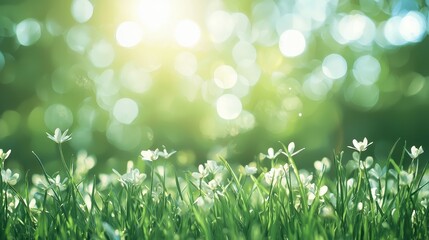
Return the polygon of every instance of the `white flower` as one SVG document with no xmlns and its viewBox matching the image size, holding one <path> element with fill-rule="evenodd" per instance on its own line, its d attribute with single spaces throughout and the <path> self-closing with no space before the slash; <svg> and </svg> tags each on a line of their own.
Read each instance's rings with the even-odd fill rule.
<svg viewBox="0 0 429 240">
<path fill-rule="evenodd" d="M 373 142 L 368 143 L 368 141 L 366 137 L 362 140 L 364 141 L 359 142 L 355 139 L 353 139 L 353 146 L 348 146 L 348 147 L 357 151 L 360 152 L 366 151 L 367 147 L 371 145 Z"/>
<path fill-rule="evenodd" d="M 224 169 L 224 167 L 218 164 L 216 161 L 212 160 L 207 160 L 207 162 L 205 164 L 205 168 L 208 173 L 211 173 L 215 175 L 222 172 Z"/>
<path fill-rule="evenodd" d="M 321 173 L 326 171 L 330 169 L 331 164 L 329 159 L 325 157 L 323 159 L 319 161 L 320 160 L 315 161 L 314 163 L 314 167 L 318 173 Z"/>
<path fill-rule="evenodd" d="M 19 174 L 17 173 L 12 174 L 12 171 L 9 169 L 5 170 L 1 170 L 2 181 L 11 185 L 15 185 L 16 184 L 19 177 Z"/>
<path fill-rule="evenodd" d="M 416 148 L 414 145 L 413 147 L 412 145 L 411 150 L 409 153 L 407 150 L 407 152 L 412 159 L 415 159 L 425 151 L 423 149 L 421 145 L 419 148 Z"/>
<path fill-rule="evenodd" d="M 306 148 L 303 148 L 299 150 L 295 151 L 295 144 L 294 142 L 290 142 L 287 148 L 287 152 L 282 152 L 282 153 L 291 158 L 292 157 L 305 149 Z"/>
<path fill-rule="evenodd" d="M 54 134 L 55 135 L 49 135 L 51 134 L 47 133 L 48 138 L 55 142 L 59 144 L 70 140 L 73 138 L 71 138 L 71 134 L 69 135 L 67 135 L 68 129 L 64 131 L 64 133 L 63 134 L 59 128 L 56 128 Z"/>
<path fill-rule="evenodd" d="M 3 149 L 0 149 L 0 160 L 3 162 L 8 158 L 11 152 L 11 150 L 9 150 L 6 152 L 3 151 Z"/>
<path fill-rule="evenodd" d="M 403 170 L 401 170 L 399 174 L 399 184 L 403 186 L 406 185 L 410 186 L 413 180 L 413 174 L 411 173 L 409 173 Z"/>
<path fill-rule="evenodd" d="M 150 150 L 145 150 L 141 151 L 141 155 L 143 160 L 148 161 L 153 161 L 157 160 L 160 155 L 159 149 L 155 149 L 154 151 Z"/>
<path fill-rule="evenodd" d="M 194 172 L 192 173 L 192 177 L 198 180 L 204 179 L 204 178 L 208 176 L 208 172 L 201 163 L 198 168 L 198 172 Z"/>
<path fill-rule="evenodd" d="M 245 175 L 252 175 L 256 173 L 257 172 L 257 168 L 252 166 L 247 165 L 244 167 L 244 171 Z"/>
<path fill-rule="evenodd" d="M 177 152 L 175 151 L 173 151 L 169 153 L 167 151 L 164 146 L 163 152 L 159 152 L 158 155 L 159 156 L 164 157 L 162 158 L 168 159 L 169 157 L 175 153 Z"/>
<path fill-rule="evenodd" d="M 276 152 L 275 153 L 273 148 L 269 148 L 267 154 L 265 154 L 261 153 L 261 160 L 265 158 L 267 158 L 271 160 L 275 159 L 278 155 L 282 153 L 282 150 L 281 149 Z"/>
<path fill-rule="evenodd" d="M 204 211 L 207 212 L 213 207 L 214 203 L 214 199 L 207 196 L 200 196 L 195 200 L 194 204 L 195 204 Z"/>
<path fill-rule="evenodd" d="M 113 168 L 113 172 L 120 177 L 119 178 L 118 180 L 123 184 L 126 185 L 132 185 L 137 186 L 141 184 L 146 178 L 146 174 L 142 173 L 137 169 L 132 169 L 128 172 L 122 175 L 117 171 L 114 169 Z"/>
<path fill-rule="evenodd" d="M 60 175 L 56 175 L 55 180 L 54 178 L 50 178 L 48 179 L 50 184 L 48 187 L 49 188 L 57 187 L 60 191 L 62 191 L 66 189 L 66 183 L 68 179 L 69 178 L 65 178 L 61 183 L 61 179 Z"/>
</svg>

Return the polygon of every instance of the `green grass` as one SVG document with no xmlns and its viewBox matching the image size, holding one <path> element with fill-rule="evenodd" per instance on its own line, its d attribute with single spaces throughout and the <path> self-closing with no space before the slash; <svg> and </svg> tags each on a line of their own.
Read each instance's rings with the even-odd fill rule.
<svg viewBox="0 0 429 240">
<path fill-rule="evenodd" d="M 167 152 L 155 151 L 145 151 L 142 157 L 153 161 L 144 161 L 145 165 L 141 169 L 135 168 L 133 162 L 129 162 L 126 173 L 101 174 L 91 177 L 83 166 L 90 168 L 93 164 L 78 161 L 69 165 L 65 162 L 61 144 L 69 139 L 56 133 L 58 138 L 51 137 L 58 145 L 64 174 L 46 172 L 41 159 L 35 153 L 35 158 L 45 173 L 41 176 L 33 176 L 33 184 L 26 183 L 22 178 L 16 186 L 16 175 L 7 172 L 4 163 L 8 154 L 0 152 L 2 176 L 0 183 L 0 239 L 212 239 L 429 239 L 428 197 L 429 193 L 427 163 L 419 162 L 419 156 L 422 152 L 412 148 L 409 153 L 404 145 L 400 159 L 392 159 L 393 150 L 400 148 L 395 145 L 387 159 L 374 159 L 364 153 L 369 144 L 355 141 L 351 150 L 335 155 L 332 161 L 325 159 L 314 164 L 316 169 L 302 170 L 297 168 L 295 162 L 299 159 L 292 143 L 277 154 L 264 155 L 253 165 L 235 169 L 226 159 L 221 158 L 217 161 L 208 161 L 193 172 L 187 172 L 175 169 Z M 351 154 L 353 159 L 348 161 L 343 156 Z"/>
</svg>

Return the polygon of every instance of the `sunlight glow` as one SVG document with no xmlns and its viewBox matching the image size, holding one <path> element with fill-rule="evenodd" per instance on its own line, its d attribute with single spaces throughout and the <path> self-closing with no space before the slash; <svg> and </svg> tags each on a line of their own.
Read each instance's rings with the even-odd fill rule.
<svg viewBox="0 0 429 240">
<path fill-rule="evenodd" d="M 141 42 L 143 36 L 143 32 L 141 28 L 137 23 L 129 21 L 128 21 L 121 23 L 118 27 L 116 31 L 116 39 L 119 45 L 123 46 L 124 47 L 133 47 L 137 45 Z"/>
<path fill-rule="evenodd" d="M 325 76 L 326 76 L 331 79 L 338 79 L 342 77 L 344 77 L 347 72 L 347 63 L 346 61 L 341 55 L 337 54 L 331 54 L 324 58 L 322 65 L 322 70 Z"/>
<path fill-rule="evenodd" d="M 370 55 L 366 55 L 358 58 L 355 62 L 353 66 L 353 74 L 355 78 L 360 84 L 365 85 L 372 85 L 377 81 L 379 76 L 381 72 L 381 66 L 378 60 L 372 56 Z"/>
<path fill-rule="evenodd" d="M 91 2 L 87 0 L 74 0 L 71 7 L 71 12 L 74 19 L 79 23 L 84 23 L 88 21 L 92 16 L 93 14 L 94 8 Z"/>
<path fill-rule="evenodd" d="M 121 123 L 126 124 L 130 124 L 137 118 L 138 114 L 138 107 L 137 103 L 133 100 L 128 98 L 122 98 L 117 101 L 114 106 L 113 110 L 113 114 L 116 120 Z"/>
<path fill-rule="evenodd" d="M 226 65 L 220 65 L 222 66 L 217 67 L 214 73 L 214 80 L 217 86 L 223 89 L 230 89 L 230 88 L 234 87 L 237 82 L 238 77 L 237 73 L 233 67 Z"/>
<path fill-rule="evenodd" d="M 304 51 L 306 47 L 306 41 L 304 36 L 300 31 L 294 30 L 287 30 L 281 34 L 279 43 L 279 47 L 282 54 L 287 57 L 295 57 L 301 55 Z"/>
<path fill-rule="evenodd" d="M 201 35 L 201 31 L 199 27 L 194 21 L 190 20 L 181 20 L 176 27 L 175 33 L 175 37 L 177 42 L 180 46 L 189 48 L 193 47 L 199 42 Z"/>
<path fill-rule="evenodd" d="M 406 41 L 411 42 L 418 42 L 425 36 L 426 26 L 426 21 L 424 15 L 419 12 L 411 11 L 405 15 L 401 20 L 399 26 L 399 32 Z"/>
<path fill-rule="evenodd" d="M 29 46 L 33 44 L 39 40 L 41 36 L 41 27 L 37 20 L 30 18 L 31 19 L 26 19 L 20 22 L 16 27 L 16 36 L 19 43 L 24 46 Z"/>
<path fill-rule="evenodd" d="M 142 0 L 138 7 L 138 13 L 143 25 L 152 31 L 157 31 L 168 22 L 171 16 L 172 9 L 171 0 Z"/>
<path fill-rule="evenodd" d="M 242 111 L 242 104 L 239 98 L 234 95 L 230 94 L 224 94 L 218 98 L 217 103 L 216 101 L 217 112 L 220 117 L 226 120 L 231 120 L 235 119 L 239 116 Z"/>
</svg>

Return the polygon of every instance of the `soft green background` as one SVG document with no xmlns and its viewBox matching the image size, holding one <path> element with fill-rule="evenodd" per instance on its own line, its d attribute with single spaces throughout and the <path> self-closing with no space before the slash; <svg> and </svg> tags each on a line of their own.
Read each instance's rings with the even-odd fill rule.
<svg viewBox="0 0 429 240">
<path fill-rule="evenodd" d="M 308 165 L 324 156 L 331 157 L 333 149 L 344 149 L 355 138 L 360 140 L 365 137 L 375 142 L 371 149 L 377 157 L 384 157 L 398 137 L 407 141 L 411 145 L 426 145 L 429 141 L 429 91 L 428 78 L 429 74 L 428 1 L 345 0 L 226 1 L 172 0 L 170 11 L 161 8 L 159 13 L 170 13 L 170 18 L 163 26 L 150 30 L 136 10 L 141 1 L 108 0 L 52 1 L 2 0 L 0 4 L 0 148 L 12 150 L 12 154 L 6 165 L 39 171 L 32 151 L 36 151 L 51 169 L 56 169 L 57 155 L 55 144 L 46 138 L 46 132 L 53 132 L 54 128 L 69 129 L 74 139 L 65 145 L 67 156 L 74 156 L 76 152 L 83 149 L 96 156 L 100 167 L 104 170 L 137 158 L 141 150 L 166 147 L 178 151 L 175 160 L 178 165 L 190 166 L 221 154 L 232 162 L 248 163 L 269 147 L 280 148 L 278 141 L 286 143 L 294 141 L 299 148 L 306 147 L 297 164 Z M 301 32 L 305 38 L 305 50 L 297 56 L 283 56 L 279 44 L 282 33 L 291 27 Z M 141 26 L 143 34 L 141 42 L 132 48 L 121 47 L 116 38 L 117 27 L 124 21 L 133 21 Z M 201 36 L 193 47 L 180 46 L 174 36 L 175 26 L 182 19 L 190 19 L 199 26 Z M 217 112 L 216 100 L 223 94 L 233 94 L 240 100 L 243 109 L 237 119 L 229 120 L 221 118 Z M 333 53 L 341 55 L 347 63 L 346 74 L 338 79 L 330 79 L 323 70 L 325 57 Z M 221 89 L 213 79 L 215 70 L 222 65 L 231 66 L 242 79 L 231 89 Z M 330 71 L 345 70 L 333 65 Z M 242 40 L 248 48 L 236 46 Z M 213 17 L 216 12 L 225 18 Z M 137 85 L 131 87 L 128 79 Z M 218 34 L 227 36 L 219 40 Z"/>
</svg>

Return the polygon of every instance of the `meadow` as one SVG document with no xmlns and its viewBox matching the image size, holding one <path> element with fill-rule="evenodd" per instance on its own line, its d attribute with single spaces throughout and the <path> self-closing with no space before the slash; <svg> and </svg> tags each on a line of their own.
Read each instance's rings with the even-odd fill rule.
<svg viewBox="0 0 429 240">
<path fill-rule="evenodd" d="M 420 159 L 424 151 L 422 147 L 407 147 L 405 142 L 397 140 L 387 159 L 376 159 L 366 154 L 372 143 L 365 138 L 361 141 L 353 140 L 349 147 L 343 151 L 333 155 L 332 160 L 326 157 L 314 162 L 314 169 L 297 169 L 296 162 L 301 160 L 299 153 L 305 149 L 297 149 L 293 141 L 276 151 L 272 148 L 258 156 L 258 160 L 243 166 L 235 166 L 222 157 L 204 163 L 189 170 L 174 169 L 175 152 L 164 149 L 145 150 L 133 161 L 129 161 L 125 171 L 113 170 L 109 173 L 93 175 L 91 171 L 95 164 L 94 159 L 84 154 L 70 159 L 70 153 L 63 153 L 63 145 L 73 136 L 58 129 L 49 138 L 57 145 L 61 169 L 54 173 L 46 171 L 42 160 L 35 152 L 33 156 L 43 170 L 43 175 L 21 176 L 8 167 L 8 157 L 20 149 L 0 150 L 1 167 L 0 196 L 0 239 L 7 239 L 319 239 L 429 239 L 428 218 L 429 177 L 426 161 Z M 402 152 L 399 159 L 393 159 L 392 154 L 396 151 Z"/>
</svg>

